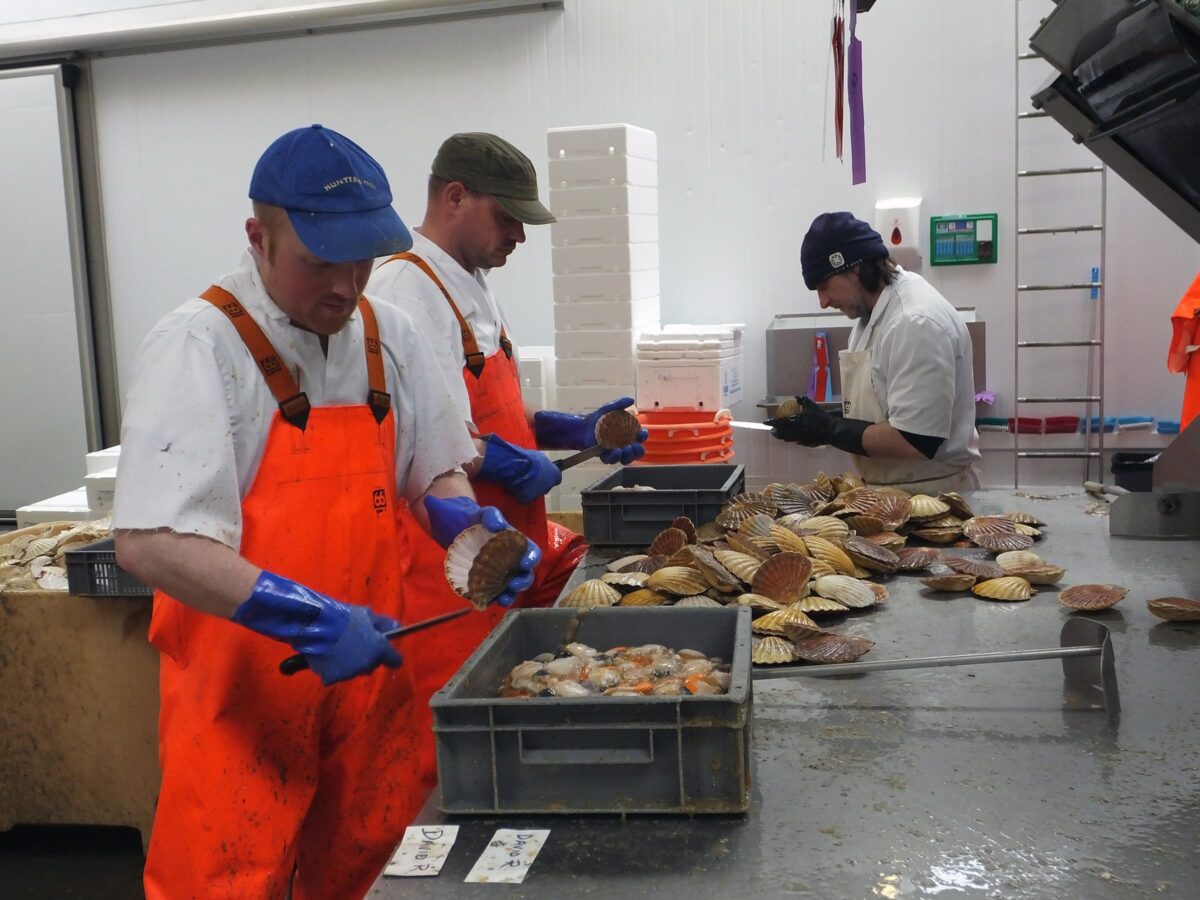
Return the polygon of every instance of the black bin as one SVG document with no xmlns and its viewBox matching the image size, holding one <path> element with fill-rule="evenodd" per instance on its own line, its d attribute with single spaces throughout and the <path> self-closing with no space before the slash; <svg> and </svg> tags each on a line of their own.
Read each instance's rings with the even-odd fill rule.
<svg viewBox="0 0 1200 900">
<path fill-rule="evenodd" d="M 1112 454 L 1111 469 L 1116 485 L 1130 491 L 1139 492 L 1148 492 L 1152 490 L 1153 461 L 1158 453 L 1125 453 L 1120 452 Z"/>
</svg>

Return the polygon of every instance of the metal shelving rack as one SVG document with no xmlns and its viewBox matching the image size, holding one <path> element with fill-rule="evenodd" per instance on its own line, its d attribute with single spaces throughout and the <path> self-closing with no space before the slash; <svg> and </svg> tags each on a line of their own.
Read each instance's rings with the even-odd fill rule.
<svg viewBox="0 0 1200 900">
<path fill-rule="evenodd" d="M 1014 181 L 1014 217 L 1016 222 L 1014 320 L 1014 418 L 1020 420 L 1022 404 L 1082 404 L 1084 413 L 1080 449 L 1033 450 L 1022 449 L 1020 427 L 1014 428 L 1014 487 L 1020 487 L 1021 460 L 1075 458 L 1083 460 L 1083 480 L 1103 481 L 1104 435 L 1104 322 L 1107 167 L 1101 164 L 1052 168 L 1021 169 L 1022 123 L 1049 117 L 1044 111 L 1024 108 L 1028 98 L 1022 97 L 1020 67 L 1023 62 L 1042 58 L 1031 51 L 1017 51 L 1015 161 L 1018 167 Z M 1099 277 L 1087 282 L 1021 283 L 1021 248 L 1023 239 L 1094 232 L 1099 238 Z M 1040 225 L 1029 227 L 1022 225 L 1021 202 L 1022 184 L 1035 185 L 1038 179 L 1053 178 L 1091 179 L 1098 175 L 1100 183 L 1100 203 L 1099 222 L 1071 225 Z M 1040 292 L 1094 290 L 1090 332 L 1086 337 L 1054 340 L 1023 340 L 1021 336 L 1021 309 L 1023 297 Z M 1084 393 L 1072 396 L 1022 395 L 1020 377 L 1023 352 L 1062 347 L 1086 347 L 1088 359 Z M 1017 0 L 1015 17 L 1016 48 L 1028 47 L 1028 38 L 1021 33 L 1020 0 Z M 1099 430 L 1092 430 L 1093 409 L 1099 420 Z M 1093 459 L 1096 464 L 1096 475 L 1092 475 Z"/>
</svg>

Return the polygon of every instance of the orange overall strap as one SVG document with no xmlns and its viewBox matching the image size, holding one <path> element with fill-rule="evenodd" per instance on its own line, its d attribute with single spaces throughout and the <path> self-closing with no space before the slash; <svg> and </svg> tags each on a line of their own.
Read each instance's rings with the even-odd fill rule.
<svg viewBox="0 0 1200 900">
<path fill-rule="evenodd" d="M 311 407 L 308 399 L 278 355 L 267 337 L 234 295 L 213 284 L 200 295 L 227 316 L 248 348 L 280 408 L 281 415 L 291 424 L 304 431 Z"/>
<path fill-rule="evenodd" d="M 466 368 L 478 379 L 485 363 L 485 356 L 480 350 L 473 331 L 442 281 L 427 262 L 421 257 L 411 252 L 403 252 L 394 255 L 384 262 L 403 260 L 415 264 L 431 279 L 446 299 L 459 324 Z M 501 325 L 499 342 L 507 357 L 512 358 L 512 345 Z"/>
<path fill-rule="evenodd" d="M 370 304 L 365 298 L 360 298 L 358 307 L 363 319 L 364 340 L 368 377 L 368 404 L 377 422 L 381 423 L 391 407 L 390 395 L 386 390 L 386 381 L 377 320 Z"/>
</svg>

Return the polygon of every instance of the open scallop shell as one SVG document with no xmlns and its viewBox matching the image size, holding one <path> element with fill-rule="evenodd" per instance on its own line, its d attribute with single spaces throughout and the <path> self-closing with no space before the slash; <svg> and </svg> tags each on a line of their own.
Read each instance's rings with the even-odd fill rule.
<svg viewBox="0 0 1200 900">
<path fill-rule="evenodd" d="M 807 635 L 819 633 L 823 630 L 804 612 L 794 605 L 779 610 L 773 611 L 755 620 L 752 624 L 753 630 L 760 633 L 777 634 L 786 635 L 795 640 L 795 633 Z"/>
<path fill-rule="evenodd" d="M 685 516 L 681 516 L 673 520 L 670 527 L 678 529 L 684 533 L 689 543 L 695 543 L 697 539 L 697 530 L 695 525 L 689 517 Z"/>
<path fill-rule="evenodd" d="M 1000 552 L 1020 550 L 1025 550 L 1032 546 L 1034 539 L 1029 536 L 1014 532 L 1012 533 L 985 533 L 977 536 L 971 540 L 979 546 L 994 552 Z"/>
<path fill-rule="evenodd" d="M 773 554 L 761 547 L 751 540 L 742 536 L 736 532 L 730 532 L 727 536 L 727 542 L 729 549 L 751 556 L 763 562 Z"/>
<path fill-rule="evenodd" d="M 719 608 L 723 606 L 720 602 L 706 595 L 700 594 L 679 598 L 673 605 L 677 607 L 688 608 L 707 608 L 712 607 Z"/>
<path fill-rule="evenodd" d="M 858 535 L 862 537 L 869 537 L 885 531 L 886 525 L 883 519 L 870 515 L 856 513 L 845 518 L 846 524 Z"/>
<path fill-rule="evenodd" d="M 648 558 L 648 554 L 634 554 L 617 559 L 607 565 L 606 570 L 613 573 L 626 571 L 626 567 Z"/>
<path fill-rule="evenodd" d="M 648 573 L 640 572 L 607 572 L 601 576 L 599 580 L 618 588 L 639 588 L 643 587 L 649 577 Z"/>
<path fill-rule="evenodd" d="M 795 661 L 793 644 L 785 638 L 775 635 L 770 635 L 753 639 L 751 657 L 753 663 L 767 665 L 790 663 Z"/>
<path fill-rule="evenodd" d="M 1029 599 L 1035 592 L 1029 582 L 1022 578 L 1015 576 L 1005 576 L 977 583 L 971 590 L 978 596 L 988 599 L 1004 601 L 1024 601 Z"/>
<path fill-rule="evenodd" d="M 812 564 L 808 558 L 798 553 L 784 552 L 770 558 L 761 565 L 751 581 L 752 592 L 766 596 L 786 605 L 790 604 L 806 596 L 808 589 L 808 582 L 812 572 Z"/>
<path fill-rule="evenodd" d="M 808 536 L 806 541 L 810 555 L 814 558 L 828 563 L 838 572 L 845 574 L 853 574 L 856 566 L 848 554 L 838 545 L 817 535 Z"/>
<path fill-rule="evenodd" d="M 874 645 L 874 641 L 858 636 L 826 632 L 797 642 L 793 649 L 795 659 L 814 664 L 824 664 L 847 663 L 858 659 L 867 653 Z"/>
<path fill-rule="evenodd" d="M 559 601 L 558 606 L 565 607 L 587 609 L 598 607 L 612 606 L 622 599 L 621 593 L 614 587 L 598 579 L 590 579 L 581 583 Z"/>
<path fill-rule="evenodd" d="M 1045 522 L 1034 515 L 1023 511 L 1016 511 L 1003 514 L 1004 516 L 1016 523 L 1040 528 L 1046 525 Z"/>
<path fill-rule="evenodd" d="M 1058 594 L 1059 603 L 1073 609 L 1091 611 L 1107 609 L 1115 605 L 1125 597 L 1129 590 L 1121 586 L 1106 584 L 1084 584 L 1070 587 L 1065 589 Z"/>
<path fill-rule="evenodd" d="M 1164 597 L 1147 601 L 1147 609 L 1154 615 L 1160 618 L 1173 621 L 1195 621 L 1200 620 L 1200 602 L 1186 598 Z"/>
<path fill-rule="evenodd" d="M 799 610 L 807 614 L 844 613 L 850 608 L 835 600 L 811 593 L 794 604 Z"/>
<path fill-rule="evenodd" d="M 876 603 L 875 593 L 868 584 L 853 577 L 842 575 L 831 575 L 816 579 L 813 583 L 813 590 L 823 597 L 837 601 L 850 608 L 868 608 Z"/>
<path fill-rule="evenodd" d="M 846 553 L 854 563 L 870 571 L 888 574 L 894 573 L 898 569 L 899 561 L 898 556 L 887 548 L 866 539 L 852 535 L 845 540 L 843 546 Z"/>
<path fill-rule="evenodd" d="M 641 588 L 628 593 L 618 601 L 617 605 L 624 607 L 645 606 L 658 606 L 667 604 L 672 600 L 672 596 L 661 592 L 646 588 Z"/>
<path fill-rule="evenodd" d="M 757 513 L 763 513 L 774 518 L 778 513 L 778 508 L 775 502 L 763 493 L 755 493 L 747 492 L 733 496 L 730 502 L 736 503 Z"/>
<path fill-rule="evenodd" d="M 708 583 L 700 572 L 695 569 L 683 566 L 666 566 L 651 574 L 646 583 L 647 588 L 679 596 L 688 596 L 704 592 L 708 587 Z"/>
<path fill-rule="evenodd" d="M 935 544 L 949 544 L 956 540 L 961 533 L 957 526 L 941 527 L 918 528 L 910 532 L 910 535 Z"/>
<path fill-rule="evenodd" d="M 1027 551 L 1009 551 L 998 554 L 994 560 L 996 564 L 1008 570 L 1032 566 L 1039 566 L 1044 564 L 1044 560 L 1037 554 Z"/>
<path fill-rule="evenodd" d="M 914 494 L 910 499 L 910 518 L 918 521 L 931 519 L 945 514 L 950 511 L 950 504 L 931 496 L 923 494 Z"/>
<path fill-rule="evenodd" d="M 949 554 L 943 554 L 940 561 L 954 571 L 961 574 L 969 574 L 975 576 L 977 580 L 987 580 L 1005 576 L 1009 572 L 1002 567 L 983 560 L 977 560 Z"/>
<path fill-rule="evenodd" d="M 1011 568 L 1007 570 L 1009 574 L 1023 577 L 1033 585 L 1050 585 L 1057 584 L 1065 574 L 1065 568 L 1049 564 Z"/>
<path fill-rule="evenodd" d="M 653 540 L 648 549 L 649 555 L 665 555 L 670 556 L 689 544 L 687 536 L 681 529 L 669 527 L 659 533 Z"/>
<path fill-rule="evenodd" d="M 925 570 L 933 563 L 940 559 L 940 551 L 931 547 L 911 547 L 897 551 L 898 563 L 898 571 L 905 572 L 913 572 Z"/>
<path fill-rule="evenodd" d="M 727 593 L 736 591 L 740 589 L 741 579 L 728 570 L 715 556 L 709 549 L 698 546 L 690 546 L 684 549 L 691 555 L 691 565 L 698 570 L 710 587 L 721 593 Z"/>
<path fill-rule="evenodd" d="M 966 591 L 976 583 L 976 577 L 970 574 L 949 572 L 950 573 L 936 574 L 920 579 L 921 583 L 931 589 L 939 591 Z"/>
<path fill-rule="evenodd" d="M 771 611 L 782 609 L 787 606 L 773 599 L 759 594 L 749 593 L 743 593 L 736 598 L 736 604 L 744 606 L 748 606 L 753 609 Z"/>
<path fill-rule="evenodd" d="M 989 534 L 1004 534 L 1017 532 L 1016 523 L 1002 516 L 977 516 L 962 522 L 962 532 L 968 538 L 973 540 L 980 535 Z"/>
<path fill-rule="evenodd" d="M 607 450 L 619 449 L 636 442 L 641 426 L 638 418 L 624 409 L 609 411 L 601 416 L 597 422 L 595 429 L 596 443 Z"/>
<path fill-rule="evenodd" d="M 730 549 L 719 549 L 715 551 L 715 558 L 732 574 L 746 584 L 750 584 L 763 561 L 753 556 Z"/>
<path fill-rule="evenodd" d="M 659 555 L 657 556 L 646 556 L 622 567 L 619 571 L 624 572 L 643 572 L 647 574 L 651 574 L 665 566 L 667 558 L 666 556 Z"/>
<path fill-rule="evenodd" d="M 448 582 L 459 595 L 469 599 L 478 608 L 483 609 L 506 588 L 508 582 L 519 569 L 519 564 L 528 547 L 526 536 L 510 528 L 494 534 L 481 524 L 469 527 L 457 536 L 447 549 L 444 570 Z"/>
<path fill-rule="evenodd" d="M 974 517 L 974 512 L 962 496 L 956 492 L 946 492 L 938 494 L 937 499 L 947 504 L 951 513 L 961 519 L 968 519 Z"/>
</svg>

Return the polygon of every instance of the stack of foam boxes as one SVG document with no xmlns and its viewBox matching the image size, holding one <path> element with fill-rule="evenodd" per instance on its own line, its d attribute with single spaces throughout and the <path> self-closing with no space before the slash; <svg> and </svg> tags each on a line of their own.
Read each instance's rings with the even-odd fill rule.
<svg viewBox="0 0 1200 900">
<path fill-rule="evenodd" d="M 111 514 L 120 446 L 115 446 L 86 454 L 85 462 L 86 472 L 84 485 L 74 490 L 21 507 L 16 510 L 17 527 L 22 528 L 41 523 L 57 521 L 85 521 L 99 519 Z"/>
<path fill-rule="evenodd" d="M 548 133 L 550 206 L 558 221 L 551 226 L 553 273 L 557 407 L 566 412 L 587 413 L 616 397 L 636 397 L 636 345 L 642 329 L 657 327 L 659 319 L 659 276 L 656 136 L 652 131 L 624 124 L 549 129 Z M 579 511 L 581 491 L 610 470 L 600 462 L 592 461 L 567 470 L 551 506 L 562 511 Z"/>
</svg>

